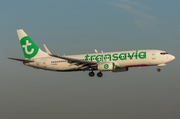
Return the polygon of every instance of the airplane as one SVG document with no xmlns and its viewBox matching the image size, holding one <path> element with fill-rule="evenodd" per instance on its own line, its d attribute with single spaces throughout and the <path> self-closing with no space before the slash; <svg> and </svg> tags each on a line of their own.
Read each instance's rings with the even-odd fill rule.
<svg viewBox="0 0 180 119">
<path fill-rule="evenodd" d="M 108 52 L 104 52 L 98 53 L 96 49 L 95 48 L 95 53 L 90 53 L 73 55 L 61 56 L 53 54 L 44 43 L 44 47 L 46 51 L 46 52 L 42 51 L 32 40 L 24 31 L 23 29 L 18 29 L 17 32 L 19 39 L 24 55 L 25 59 L 11 58 L 7 58 L 10 59 L 15 60 L 23 62 L 24 65 L 32 67 L 38 69 L 42 69 L 46 70 L 62 72 L 79 71 L 89 71 L 89 76 L 92 77 L 96 74 L 92 71 L 98 70 L 97 77 L 102 77 L 103 75 L 102 71 L 123 72 L 128 71 L 130 67 L 134 67 L 153 66 L 157 66 L 157 71 L 159 72 L 162 70 L 158 67 L 164 66 L 169 62 L 170 62 L 176 58 L 172 55 L 167 53 L 166 51 L 158 50 L 150 49 L 152 50 L 134 50 L 126 51 Z"/>
</svg>

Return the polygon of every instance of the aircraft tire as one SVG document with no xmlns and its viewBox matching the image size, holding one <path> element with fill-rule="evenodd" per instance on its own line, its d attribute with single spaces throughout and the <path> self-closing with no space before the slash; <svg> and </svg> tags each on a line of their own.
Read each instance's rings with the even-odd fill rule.
<svg viewBox="0 0 180 119">
<path fill-rule="evenodd" d="M 92 77 L 95 75 L 94 72 L 89 72 L 89 76 Z"/>
<path fill-rule="evenodd" d="M 97 75 L 97 77 L 102 77 L 104 75 L 100 72 L 98 72 Z"/>
<path fill-rule="evenodd" d="M 162 70 L 159 68 L 156 70 L 159 72 Z"/>
</svg>

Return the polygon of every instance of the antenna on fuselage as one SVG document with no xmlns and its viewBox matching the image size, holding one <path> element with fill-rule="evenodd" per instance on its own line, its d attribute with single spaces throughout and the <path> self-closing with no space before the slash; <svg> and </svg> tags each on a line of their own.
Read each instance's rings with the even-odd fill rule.
<svg viewBox="0 0 180 119">
<path fill-rule="evenodd" d="M 97 53 L 99 52 L 95 49 L 94 48 L 95 53 Z"/>
</svg>

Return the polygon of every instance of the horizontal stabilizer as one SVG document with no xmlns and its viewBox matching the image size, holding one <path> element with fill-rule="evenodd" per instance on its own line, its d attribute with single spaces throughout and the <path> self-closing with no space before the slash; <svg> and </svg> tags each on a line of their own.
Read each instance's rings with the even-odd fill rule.
<svg viewBox="0 0 180 119">
<path fill-rule="evenodd" d="M 35 62 L 32 60 L 24 59 L 12 58 L 8 57 L 8 59 L 10 59 L 23 62 L 27 63 L 31 62 Z"/>
</svg>

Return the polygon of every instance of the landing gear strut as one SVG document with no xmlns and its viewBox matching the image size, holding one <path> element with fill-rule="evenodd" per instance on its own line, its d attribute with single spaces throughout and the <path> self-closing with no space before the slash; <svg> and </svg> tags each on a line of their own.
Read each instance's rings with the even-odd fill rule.
<svg viewBox="0 0 180 119">
<path fill-rule="evenodd" d="M 93 71 L 91 71 L 90 73 L 89 71 L 89 76 L 92 77 L 95 75 Z"/>
<path fill-rule="evenodd" d="M 157 68 L 157 71 L 160 72 L 162 70 L 159 68 Z"/>
<path fill-rule="evenodd" d="M 97 75 L 98 77 L 102 77 L 104 75 L 100 72 L 98 72 Z"/>
</svg>

